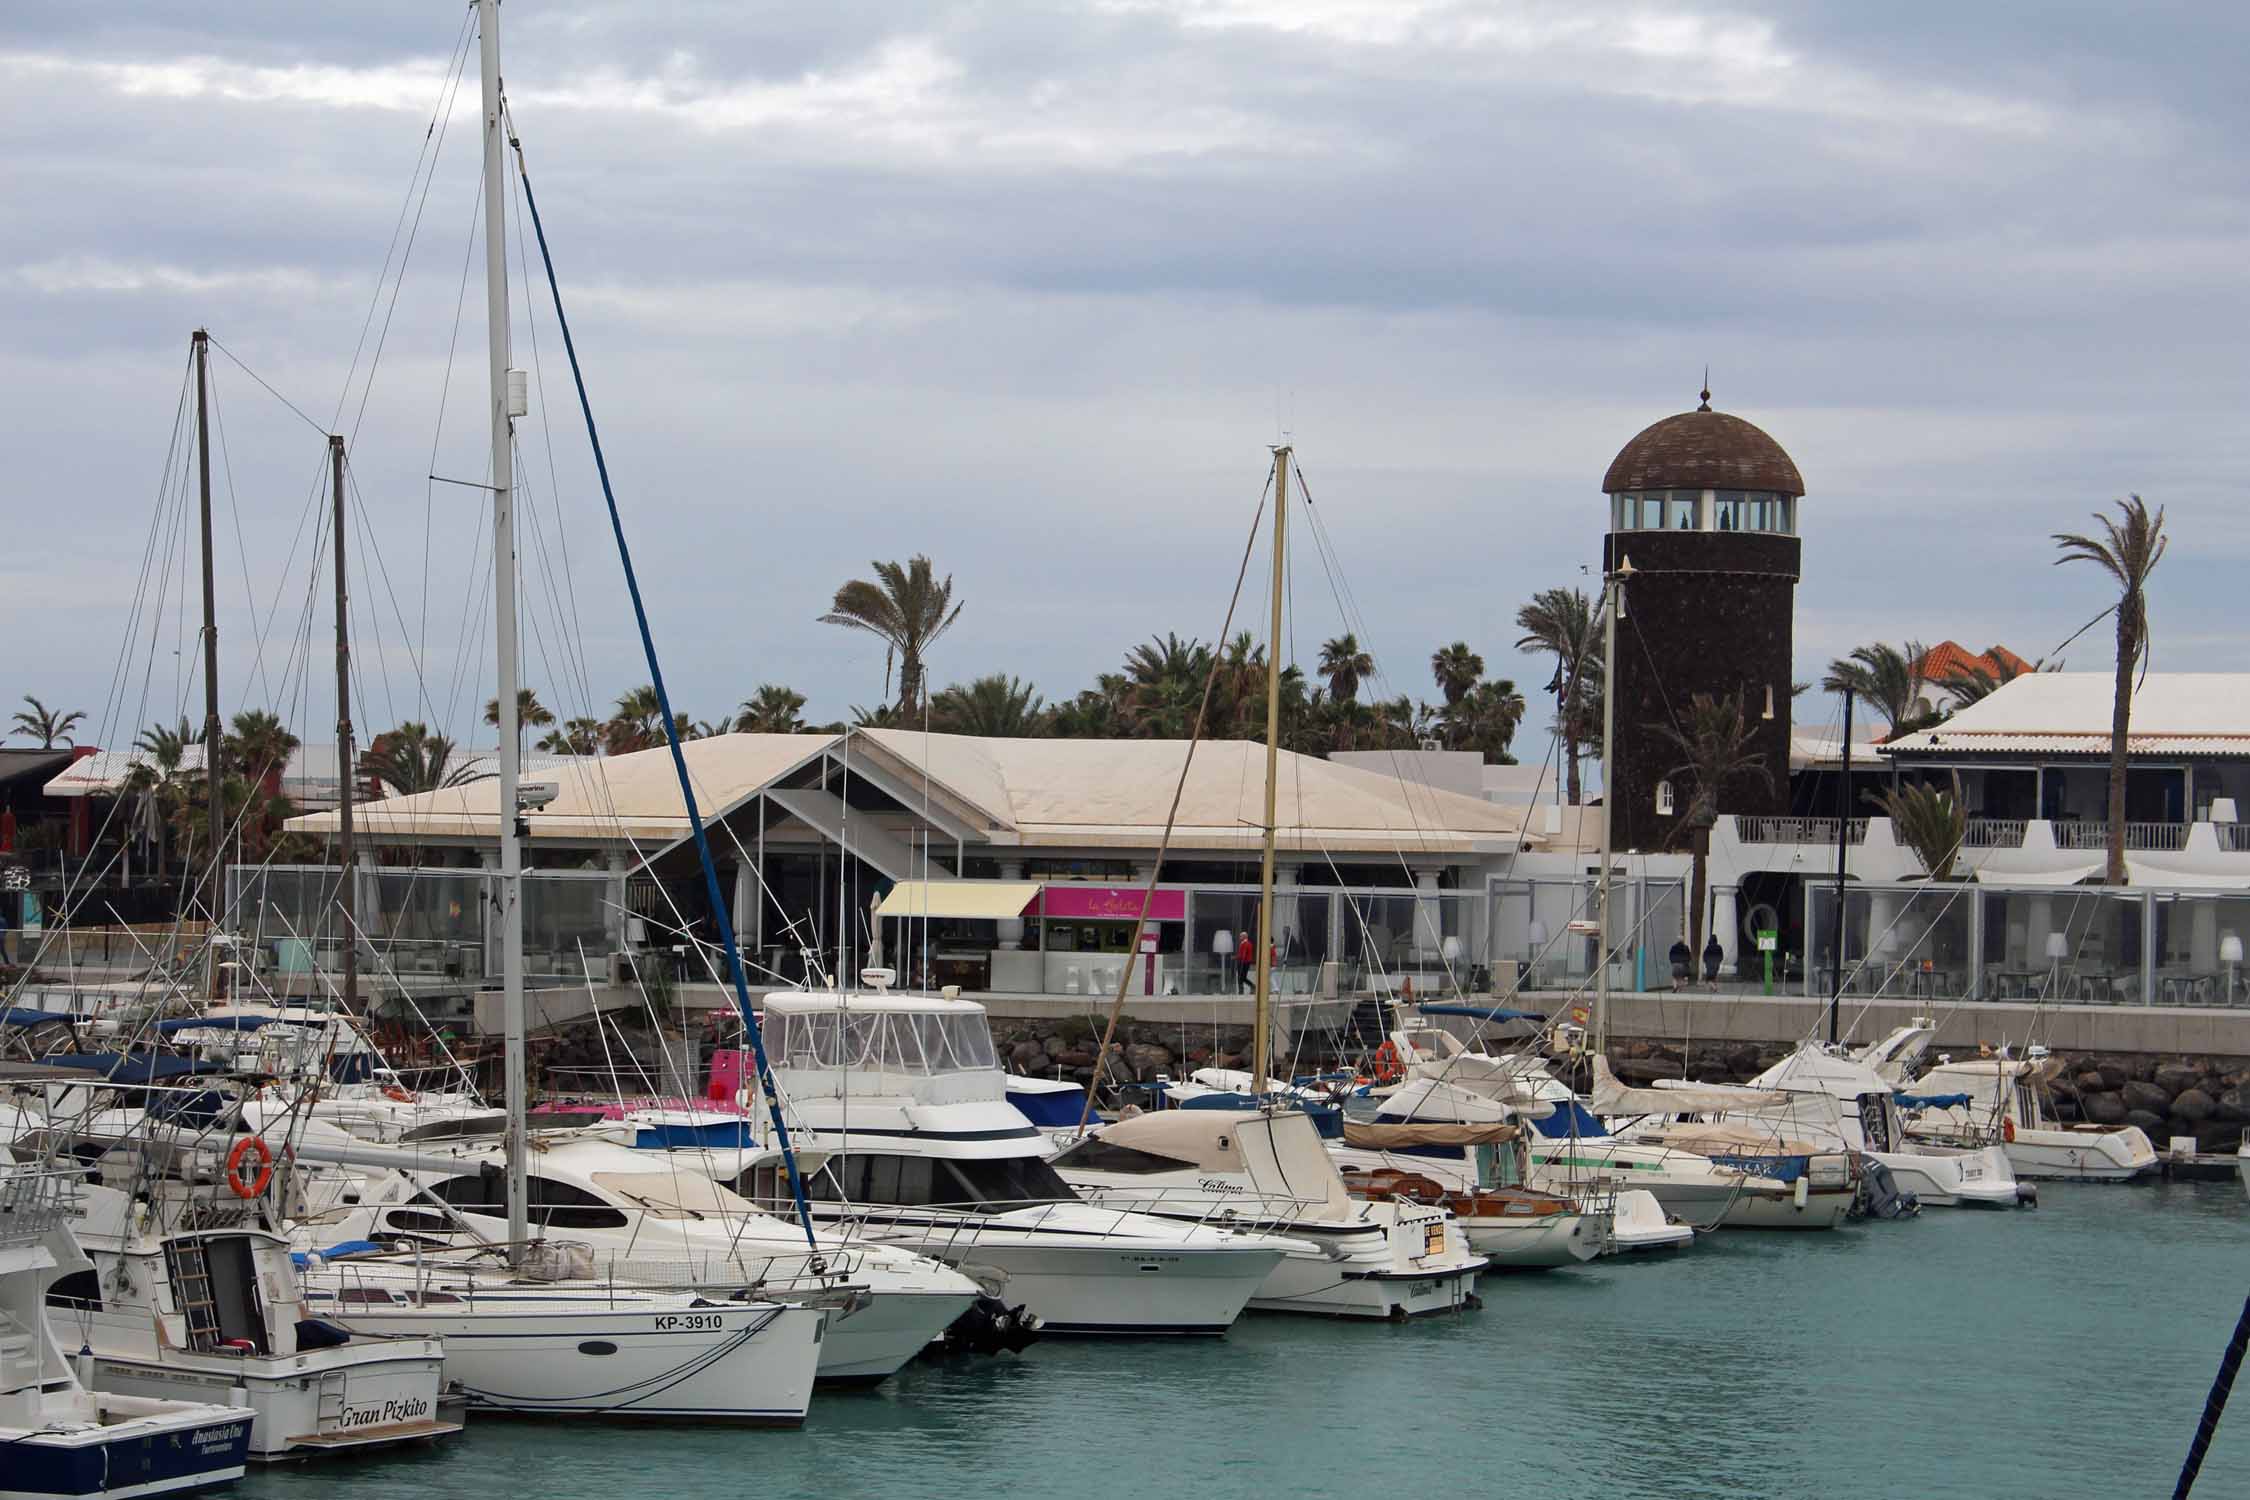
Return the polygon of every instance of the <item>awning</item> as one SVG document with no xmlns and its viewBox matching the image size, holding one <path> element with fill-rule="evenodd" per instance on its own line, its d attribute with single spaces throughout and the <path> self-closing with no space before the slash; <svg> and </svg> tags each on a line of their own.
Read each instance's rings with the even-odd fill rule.
<svg viewBox="0 0 2250 1500">
<path fill-rule="evenodd" d="M 951 918 L 1004 919 L 1020 917 L 1043 888 L 1037 882 L 947 881 L 904 881 L 895 885 L 876 912 L 882 918 Z"/>
<path fill-rule="evenodd" d="M 2105 868 L 2103 861 L 2094 861 L 2060 870 L 2040 871 L 2001 871 L 1983 869 L 1976 872 L 1978 882 L 1984 885 L 2063 888 L 2076 885 Z"/>
<path fill-rule="evenodd" d="M 1378 1150 L 1404 1149 L 1421 1146 L 1464 1146 L 1513 1141 L 1521 1133 L 1517 1127 L 1505 1124 L 1413 1123 L 1378 1123 L 1346 1119 L 1343 1128 L 1343 1138 L 1349 1147 Z"/>
</svg>

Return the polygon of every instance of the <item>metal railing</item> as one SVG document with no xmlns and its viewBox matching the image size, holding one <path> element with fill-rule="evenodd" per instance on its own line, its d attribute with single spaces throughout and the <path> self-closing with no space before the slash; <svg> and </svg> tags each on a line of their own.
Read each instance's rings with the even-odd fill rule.
<svg viewBox="0 0 2250 1500">
<path fill-rule="evenodd" d="M 1837 840 L 1838 820 L 1832 817 L 1766 816 L 1733 815 L 1737 839 L 1744 844 L 1814 844 L 1833 845 Z M 1860 817 L 1849 820 L 1848 842 L 1854 845 L 1864 843 L 1869 819 Z"/>
<path fill-rule="evenodd" d="M 2233 822 L 2214 824 L 2221 850 L 2232 853 L 2250 852 L 2250 823 Z"/>
<path fill-rule="evenodd" d="M 2019 848 L 2023 846 L 2028 828 L 2027 819 L 1972 819 L 1967 821 L 1962 842 L 1965 848 Z"/>
<path fill-rule="evenodd" d="M 75 1207 L 77 1178 L 74 1173 L 21 1168 L 0 1177 L 0 1244 L 16 1245 L 40 1238 L 71 1216 Z"/>
<path fill-rule="evenodd" d="M 2125 847 L 2131 850 L 2150 851 L 2177 851 L 2185 848 L 2190 825 L 2185 823 L 2146 821 L 2128 821 L 2125 826 Z M 2107 848 L 2108 828 L 2106 821 L 2081 820 L 2067 821 L 2056 820 L 2052 825 L 2056 844 L 2059 849 L 2095 851 Z"/>
</svg>

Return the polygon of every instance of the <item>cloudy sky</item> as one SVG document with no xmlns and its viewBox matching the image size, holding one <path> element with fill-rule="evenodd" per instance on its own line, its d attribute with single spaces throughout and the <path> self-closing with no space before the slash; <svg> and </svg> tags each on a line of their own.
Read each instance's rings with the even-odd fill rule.
<svg viewBox="0 0 2250 1500">
<path fill-rule="evenodd" d="M 2176 541 L 2154 609 L 2159 668 L 2232 669 L 2250 527 L 2245 521 L 2245 12 L 2211 5 L 1703 5 L 1322 0 L 648 4 L 510 0 L 504 66 L 678 704 L 708 718 L 768 680 L 795 684 L 824 718 L 883 696 L 880 646 L 814 619 L 868 559 L 929 552 L 968 604 L 933 664 L 939 683 L 1005 669 L 1065 697 L 1152 633 L 1215 634 L 1276 434 L 1292 436 L 1383 687 L 1428 696 L 1429 651 L 1460 637 L 1533 689 L 1546 674 L 1511 648 L 1519 602 L 1595 560 L 1603 468 L 1633 431 L 1692 404 L 1707 362 L 1718 405 L 1762 424 L 1793 453 L 1809 485 L 1796 643 L 1801 677 L 1858 641 L 1922 637 L 2043 654 L 2107 601 L 2091 572 L 2053 569 L 2048 536 L 2130 489 L 2166 506 Z M 352 436 L 364 726 L 419 715 L 465 731 L 491 687 L 481 497 L 427 477 L 483 478 L 476 79 L 460 6 L 17 2 L 0 14 L 0 327 L 11 526 L 0 569 L 14 649 L 1 691 L 86 708 L 111 743 L 195 695 L 176 417 L 192 327 L 219 339 L 221 675 L 230 705 L 271 701 L 304 727 L 329 719 L 326 613 L 307 565 L 324 427 Z M 527 424 L 526 678 L 565 711 L 645 679 L 551 317 L 515 267 L 517 363 L 535 371 Z M 1311 548 L 1293 571 L 1295 655 L 1307 660 L 1347 616 Z M 2073 669 L 2109 666 L 2100 630 L 2067 653 Z"/>
</svg>

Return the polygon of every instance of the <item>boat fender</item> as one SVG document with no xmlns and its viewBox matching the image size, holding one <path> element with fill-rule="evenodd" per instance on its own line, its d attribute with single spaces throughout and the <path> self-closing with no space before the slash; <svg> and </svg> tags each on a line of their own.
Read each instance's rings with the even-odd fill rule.
<svg viewBox="0 0 2250 1500">
<path fill-rule="evenodd" d="M 228 1156 L 226 1166 L 226 1183 L 239 1198 L 254 1199 L 265 1193 L 273 1174 L 273 1157 L 270 1149 L 258 1136 L 245 1136 L 238 1140 Z M 244 1177 L 242 1170 L 245 1160 L 254 1152 L 259 1164 L 254 1179 Z"/>
<path fill-rule="evenodd" d="M 1809 1195 L 1809 1178 L 1801 1172 L 1795 1180 L 1792 1189 L 1792 1196 L 1795 1207 L 1801 1210 L 1807 1206 Z"/>
<path fill-rule="evenodd" d="M 2003 1120 L 2003 1140 L 2008 1143 L 2013 1143 L 2016 1138 L 2016 1128 L 2012 1117 Z"/>
</svg>

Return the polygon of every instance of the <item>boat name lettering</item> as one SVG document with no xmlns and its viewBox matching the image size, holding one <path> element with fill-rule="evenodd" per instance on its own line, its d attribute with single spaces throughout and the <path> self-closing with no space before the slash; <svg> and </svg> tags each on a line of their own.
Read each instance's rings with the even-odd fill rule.
<svg viewBox="0 0 2250 1500">
<path fill-rule="evenodd" d="M 233 1445 L 243 1439 L 247 1431 L 246 1424 L 239 1422 L 231 1422 L 224 1425 L 197 1429 L 192 1434 L 191 1441 L 199 1450 L 222 1449 Z"/>
<path fill-rule="evenodd" d="M 1235 1184 L 1224 1179 L 1208 1177 L 1198 1179 L 1198 1188 L 1203 1191 L 1224 1194 L 1236 1194 L 1244 1191 Z"/>
<path fill-rule="evenodd" d="M 382 1426 L 430 1417 L 432 1403 L 425 1397 L 385 1399 L 379 1406 L 356 1407 L 347 1405 L 342 1408 L 338 1426 L 344 1430 L 375 1426 Z"/>
<path fill-rule="evenodd" d="M 724 1319 L 722 1314 L 714 1312 L 658 1315 L 654 1319 L 654 1328 L 660 1332 L 683 1331 L 714 1331 L 724 1328 Z"/>
</svg>

